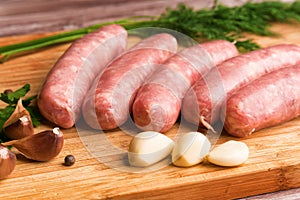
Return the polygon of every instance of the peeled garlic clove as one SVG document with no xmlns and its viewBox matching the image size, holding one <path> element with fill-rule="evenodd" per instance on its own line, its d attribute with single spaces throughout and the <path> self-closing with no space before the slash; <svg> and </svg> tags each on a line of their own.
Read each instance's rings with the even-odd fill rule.
<svg viewBox="0 0 300 200">
<path fill-rule="evenodd" d="M 128 159 L 131 166 L 142 167 L 150 166 L 151 165 L 160 161 L 166 157 L 170 154 L 173 148 L 174 144 L 173 140 L 172 140 L 166 136 L 158 132 L 150 131 L 146 131 L 138 134 L 133 138 L 129 146 Z"/>
<path fill-rule="evenodd" d="M 223 166 L 231 167 L 240 165 L 244 163 L 248 158 L 249 154 L 249 150 L 248 147 L 245 143 L 231 140 L 231 141 L 226 142 L 215 148 L 209 153 L 208 157 L 208 161 L 216 165 Z"/>
<path fill-rule="evenodd" d="M 40 161 L 48 161 L 55 157 L 61 152 L 63 145 L 64 141 L 63 134 L 60 130 L 59 128 L 55 128 L 52 130 L 48 130 L 29 136 L 26 137 L 19 140 L 14 141 L 11 145 L 17 149 L 22 154 L 26 157 L 33 160 Z"/>
<path fill-rule="evenodd" d="M 195 165 L 203 161 L 203 160 L 208 153 L 211 147 L 211 145 L 209 141 L 206 136 L 201 133 L 197 132 L 189 132 L 184 135 L 176 141 L 172 154 L 172 161 L 174 165 L 182 167 L 187 167 Z"/>
<path fill-rule="evenodd" d="M 23 107 L 21 98 L 19 100 L 16 107 L 16 108 L 9 118 L 4 124 L 3 126 L 3 130 L 6 136 L 11 139 L 20 139 L 30 135 L 34 135 L 34 130 L 29 112 Z"/>
<path fill-rule="evenodd" d="M 11 174 L 15 167 L 16 163 L 16 158 L 15 154 L 12 153 L 9 149 L 4 146 L 0 145 L 0 179 L 6 178 L 7 176 Z"/>
</svg>

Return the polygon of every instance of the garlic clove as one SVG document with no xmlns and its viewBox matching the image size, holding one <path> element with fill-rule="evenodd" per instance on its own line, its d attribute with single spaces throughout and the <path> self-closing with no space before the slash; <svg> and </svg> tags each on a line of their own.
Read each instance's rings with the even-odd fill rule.
<svg viewBox="0 0 300 200">
<path fill-rule="evenodd" d="M 206 136 L 199 132 L 189 132 L 184 135 L 177 140 L 174 147 L 172 154 L 172 161 L 174 165 L 182 167 L 187 167 L 195 165 L 201 162 L 202 162 L 205 157 L 209 152 L 211 145 L 209 141 Z"/>
<path fill-rule="evenodd" d="M 6 178 L 7 176 L 11 174 L 15 167 L 16 163 L 16 158 L 15 154 L 10 151 L 9 149 L 4 146 L 0 145 L 0 179 Z"/>
<path fill-rule="evenodd" d="M 162 134 L 158 132 L 150 131 L 146 131 L 138 134 L 133 138 L 129 146 L 128 158 L 130 166 L 142 167 L 146 167 L 156 163 L 162 160 L 170 154 L 173 148 L 174 144 L 173 140 Z"/>
<path fill-rule="evenodd" d="M 25 115 L 19 118 L 13 123 L 3 128 L 3 130 L 6 136 L 11 139 L 20 139 L 30 135 L 33 135 L 34 133 L 34 129 L 29 115 Z"/>
<path fill-rule="evenodd" d="M 249 154 L 249 150 L 247 145 L 245 143 L 231 140 L 220 145 L 213 149 L 209 154 L 207 158 L 209 162 L 210 162 L 216 165 L 223 166 L 231 167 L 240 165 L 244 163 L 248 158 Z"/>
<path fill-rule="evenodd" d="M 19 140 L 15 140 L 11 142 L 11 145 L 17 149 L 22 154 L 26 157 L 33 160 L 40 161 L 48 161 L 52 159 L 58 155 L 61 151 L 63 146 L 64 140 L 63 134 L 59 128 L 55 128 L 52 130 L 48 130 L 29 136 L 26 137 Z"/>
<path fill-rule="evenodd" d="M 5 122 L 3 126 L 3 130 L 6 136 L 11 139 L 20 139 L 30 135 L 34 135 L 34 130 L 30 115 L 30 113 L 23 107 L 21 98 L 19 100 L 16 107 L 16 108 L 7 121 Z"/>
</svg>

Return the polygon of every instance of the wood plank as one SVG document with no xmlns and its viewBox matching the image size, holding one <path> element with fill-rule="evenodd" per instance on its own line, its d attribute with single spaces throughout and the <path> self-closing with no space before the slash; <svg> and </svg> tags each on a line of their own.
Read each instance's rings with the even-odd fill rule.
<svg viewBox="0 0 300 200">
<path fill-rule="evenodd" d="M 162 14 L 168 6 L 174 8 L 179 3 L 183 3 L 196 9 L 213 7 L 214 0 L 207 0 L 203 1 L 195 0 L 174 0 L 170 1 L 156 0 L 87 0 L 58 0 L 50 1 L 38 0 L 22 1 L 0 0 L 0 28 L 0 37 L 14 35 L 49 32 L 64 30 L 70 30 L 88 26 L 94 24 L 115 20 L 132 16 L 143 15 L 149 15 L 154 16 Z M 219 0 L 218 2 L 223 5 L 232 6 L 237 6 L 245 3 L 249 0 Z M 261 2 L 261 0 L 252 0 L 252 2 Z M 280 0 L 286 2 L 290 2 L 294 0 Z"/>
<path fill-rule="evenodd" d="M 1 29 L 0 30 L 0 36 L 4 36 L 26 34 L 34 32 L 36 33 L 74 29 L 88 26 L 94 24 L 125 18 L 130 16 L 145 15 L 158 15 L 164 12 L 166 7 L 175 7 L 180 2 L 184 2 L 188 5 L 197 8 L 203 8 L 212 6 L 213 1 L 181 0 L 166 1 L 156 0 L 108 0 L 100 0 L 102 1 L 94 0 L 83 1 L 81 0 L 57 0 L 53 1 L 31 0 L 27 3 L 20 1 L 8 1 L 2 0 L 0 3 L 0 27 L 6 27 Z M 244 0 L 239 0 L 239 3 L 246 1 Z"/>
<path fill-rule="evenodd" d="M 42 198 L 49 199 L 104 199 L 108 198 L 117 199 L 139 199 L 143 198 L 156 199 L 205 199 L 209 198 L 218 199 L 229 199 L 300 187 L 300 117 L 286 123 L 270 128 L 262 130 L 245 139 L 237 139 L 223 133 L 217 142 L 220 143 L 232 139 L 243 141 L 249 146 L 250 156 L 247 162 L 240 167 L 230 168 L 218 167 L 206 162 L 190 168 L 180 168 L 170 165 L 154 171 L 145 173 L 128 173 L 108 166 L 119 162 L 120 157 L 116 155 L 100 157 L 108 163 L 104 164 L 93 157 L 82 142 L 87 138 L 80 138 L 78 134 L 84 134 L 85 126 L 63 130 L 65 138 L 65 144 L 62 152 L 58 157 L 49 162 L 31 162 L 19 155 L 16 168 L 9 178 L 0 181 L 0 199 L 38 199 Z M 30 83 L 32 87 L 31 95 L 38 93 L 46 75 L 58 58 L 70 44 L 66 44 L 46 49 L 36 53 L 15 58 L 1 65 L 0 78 L 0 92 L 7 88 L 16 89 L 26 83 Z M 297 34 L 300 30 L 300 24 L 274 24 L 271 29 L 282 35 L 275 38 L 250 36 L 262 46 L 268 46 L 280 43 L 289 43 L 300 44 Z M 126 151 L 131 137 L 119 129 L 102 134 L 113 144 Z M 0 45 L 39 37 L 44 35 L 27 35 L 27 36 L 0 38 Z M 68 154 L 73 154 L 77 160 L 74 166 L 68 167 L 62 165 L 64 157 Z M 177 136 L 178 124 L 166 134 L 171 137 Z M 37 132 L 50 128 L 50 124 L 46 123 L 36 129 Z"/>
</svg>

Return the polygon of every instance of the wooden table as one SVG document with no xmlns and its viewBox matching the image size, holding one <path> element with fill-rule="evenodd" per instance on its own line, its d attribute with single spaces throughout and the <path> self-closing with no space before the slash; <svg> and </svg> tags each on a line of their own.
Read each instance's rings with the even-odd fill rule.
<svg viewBox="0 0 300 200">
<path fill-rule="evenodd" d="M 2 0 L 0 3 L 0 37 L 27 34 L 41 33 L 64 30 L 74 29 L 105 21 L 117 19 L 134 15 L 157 15 L 163 12 L 166 6 L 174 7 L 179 2 L 184 2 L 196 8 L 211 7 L 214 1 L 187 0 L 185 1 L 176 0 L 172 1 L 150 0 L 117 0 L 105 1 L 89 0 L 85 1 L 77 0 L 73 1 L 69 0 L 62 0 L 48 1 L 38 0 L 22 1 Z M 34 173 L 34 164 L 30 169 L 26 160 L 20 161 L 27 171 L 22 172 L 18 171 L 17 174 L 10 179 L 0 182 L 0 197 L 11 198 L 15 197 L 8 194 L 1 188 L 9 188 L 7 184 L 20 190 L 12 194 L 22 196 L 22 192 L 27 193 L 43 192 L 47 191 L 47 183 L 51 188 L 55 182 L 53 179 L 60 179 L 59 175 L 69 175 L 71 179 L 78 182 L 73 192 L 70 188 L 70 195 L 75 194 L 80 194 L 80 179 L 76 179 L 76 173 L 82 169 L 89 173 L 89 170 L 93 170 L 102 168 L 107 169 L 103 165 L 98 166 L 96 161 L 80 148 L 76 149 L 74 145 L 82 146 L 75 133 L 71 131 L 67 131 L 67 147 L 73 147 L 69 149 L 65 148 L 61 156 L 48 165 L 37 163 L 36 173 L 40 173 L 42 178 L 43 176 L 41 172 L 46 173 L 50 176 L 48 182 L 40 182 L 46 186 L 29 190 L 27 186 L 18 185 L 19 181 L 22 182 L 22 174 Z M 25 62 L 31 59 L 31 62 L 37 64 L 31 68 L 44 66 L 48 66 L 44 71 L 46 72 L 62 52 L 66 49 L 68 45 L 62 45 L 31 57 L 24 57 L 10 62 L 6 67 L 11 66 Z M 300 199 L 300 189 L 295 188 L 283 191 L 250 197 L 245 197 L 244 199 Z M 63 168 L 59 166 L 64 155 L 69 153 L 80 155 L 76 168 Z M 10 37 L 10 41 L 0 38 L 0 43 L 12 43 L 15 41 L 27 40 L 33 37 L 39 37 L 40 35 L 29 36 Z M 23 71 L 21 70 L 20 74 L 16 74 L 13 84 L 9 83 L 7 86 L 16 87 L 22 83 L 22 75 Z M 241 4 L 247 0 L 232 1 L 230 0 L 222 0 L 223 4 L 232 5 Z M 264 44 L 266 45 L 274 43 L 273 39 L 264 38 Z M 1 77 L 0 90 L 6 87 L 6 83 Z M 288 32 L 290 40 L 298 37 L 296 34 Z M 278 31 L 282 30 L 282 25 L 275 25 L 274 29 Z M 46 196 L 55 199 L 58 192 Z M 32 176 L 32 182 L 38 181 L 39 176 Z M 182 174 L 177 169 L 172 171 L 178 175 Z M 33 92 L 38 91 L 38 86 L 34 85 Z M 46 53 L 47 55 L 56 54 L 48 57 L 43 57 Z M 58 170 L 58 174 L 54 173 L 56 167 Z M 294 30 L 289 27 L 286 30 Z M 283 43 L 286 40 L 281 38 Z M 300 31 L 300 26 L 296 30 Z M 27 175 L 27 180 L 31 177 Z M 22 191 L 22 187 L 27 190 Z M 30 199 L 30 194 L 26 196 Z M 116 177 L 115 180 L 122 178 Z M 40 80 L 44 75 L 38 78 Z M 296 182 L 298 177 L 295 177 Z M 61 172 L 65 170 L 66 173 Z M 124 193 L 125 191 L 119 190 Z M 295 122 L 299 123 L 299 120 Z M 101 178 L 97 180 L 101 181 Z"/>
</svg>

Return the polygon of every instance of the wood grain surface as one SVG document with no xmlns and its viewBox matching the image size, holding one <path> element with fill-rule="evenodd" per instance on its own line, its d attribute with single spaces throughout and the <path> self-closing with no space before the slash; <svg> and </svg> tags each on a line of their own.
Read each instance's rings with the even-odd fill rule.
<svg viewBox="0 0 300 200">
<path fill-rule="evenodd" d="M 0 27 L 2 27 L 0 31 L 0 36 L 23 34 L 42 32 L 68 30 L 87 26 L 89 25 L 106 21 L 114 20 L 125 17 L 137 15 L 157 15 L 163 12 L 167 6 L 175 6 L 180 0 L 169 1 L 155 0 L 145 0 L 141 1 L 135 0 L 113 0 L 109 1 L 89 0 L 85 1 L 79 0 L 58 0 L 54 1 L 34 0 L 30 0 L 30 3 L 20 1 L 0 0 Z M 201 7 L 205 7 L 211 5 L 212 1 L 206 1 L 188 0 L 185 2 L 192 6 Z"/>
<path fill-rule="evenodd" d="M 166 7 L 174 7 L 179 3 L 185 2 L 184 3 L 197 9 L 202 8 L 207 8 L 213 5 L 214 0 L 108 0 L 54 0 L 50 1 L 38 0 L 30 0 L 26 1 L 18 0 L 0 0 L 0 36 L 4 36 L 26 34 L 75 29 L 102 22 L 109 21 L 131 16 L 142 15 L 158 15 L 165 11 Z M 219 0 L 219 3 L 230 6 L 241 5 L 249 0 Z M 258 2 L 262 0 L 251 0 L 254 2 Z M 287 2 L 292 0 L 281 0 Z"/>
<path fill-rule="evenodd" d="M 32 162 L 18 154 L 18 162 L 15 170 L 8 179 L 0 181 L 0 199 L 139 199 L 143 198 L 156 199 L 231 199 L 236 198 L 251 199 L 300 199 L 300 190 L 294 187 L 300 187 L 300 142 L 299 138 L 300 130 L 300 119 L 296 119 L 272 128 L 263 130 L 246 139 L 240 139 L 248 144 L 250 148 L 250 157 L 246 164 L 237 168 L 223 168 L 214 166 L 207 163 L 186 169 L 175 167 L 171 165 L 155 172 L 134 174 L 112 169 L 95 159 L 87 150 L 79 137 L 77 129 L 63 130 L 65 137 L 64 149 L 58 157 L 48 163 Z M 57 0 L 53 1 L 33 0 L 28 1 L 14 0 L 0 0 L 0 36 L 10 36 L 0 38 L 0 45 L 11 44 L 51 34 L 47 32 L 74 29 L 96 23 L 136 15 L 156 15 L 162 13 L 168 5 L 173 7 L 179 2 L 184 2 L 196 8 L 211 7 L 214 1 L 178 0 L 173 1 L 153 0 L 117 0 L 105 1 L 89 0 L 85 1 Z M 8 88 L 15 89 L 29 82 L 32 86 L 31 94 L 37 94 L 46 75 L 57 59 L 70 44 L 65 44 L 30 55 L 19 57 L 4 64 L 0 64 L 0 92 Z M 300 28 L 299 24 L 274 24 L 271 29 L 282 34 L 275 38 L 250 36 L 263 46 L 268 46 L 280 43 L 292 43 L 300 45 L 299 34 Z M 107 138 L 126 150 L 130 138 L 120 131 L 106 133 Z M 77 161 L 74 166 L 66 167 L 62 165 L 63 159 L 66 154 L 72 154 L 76 156 Z M 227 5 L 239 5 L 247 0 L 241 0 L 235 1 L 223 0 L 221 2 Z M 36 129 L 37 132 L 50 128 L 52 125 L 46 123 Z M 234 138 L 223 134 L 218 143 Z M 169 137 L 175 134 L 177 130 L 176 126 L 168 133 Z M 264 195 L 257 194 L 269 193 Z M 257 195 L 252 197 L 245 196 Z"/>
<path fill-rule="evenodd" d="M 18 155 L 17 165 L 13 173 L 7 179 L 0 181 L 0 199 L 38 199 L 42 198 L 47 199 L 139 199 L 143 198 L 152 199 L 232 199 L 293 188 L 300 187 L 300 119 L 296 119 L 289 122 L 267 129 L 258 132 L 246 139 L 239 139 L 231 137 L 223 133 L 217 142 L 220 143 L 232 139 L 243 141 L 249 146 L 250 156 L 247 162 L 240 167 L 230 168 L 219 167 L 206 163 L 189 168 L 180 168 L 170 165 L 151 172 L 139 173 L 130 173 L 111 168 L 111 164 L 120 160 L 116 155 L 106 156 L 112 152 L 107 152 L 105 159 L 106 164 L 96 159 L 86 148 L 87 142 L 84 137 L 79 138 L 79 131 L 85 131 L 84 127 L 80 127 L 63 130 L 65 138 L 65 144 L 62 152 L 58 157 L 49 162 L 32 162 L 23 157 L 15 150 Z M 26 83 L 30 83 L 32 87 L 31 94 L 37 94 L 47 73 L 61 54 L 65 51 L 69 44 L 65 44 L 38 52 L 34 54 L 19 57 L 11 60 L 1 65 L 0 92 L 8 88 L 15 89 Z M 282 35 L 274 38 L 250 36 L 263 46 L 267 46 L 279 43 L 291 43 L 300 44 L 296 33 L 300 31 L 300 24 L 276 24 L 271 28 Z M 113 130 L 101 135 L 110 140 L 112 144 L 126 150 L 131 138 L 121 130 Z M 9 37 L 0 39 L 0 44 L 7 44 L 39 37 L 44 35 L 33 35 Z M 74 166 L 68 167 L 62 165 L 64 157 L 68 154 L 73 154 L 77 160 Z M 51 128 L 53 125 L 46 123 L 36 128 L 36 132 Z M 178 124 L 166 134 L 172 138 L 177 133 Z M 102 141 L 93 139 L 94 143 L 87 143 L 92 145 L 96 143 L 101 147 Z"/>
</svg>

